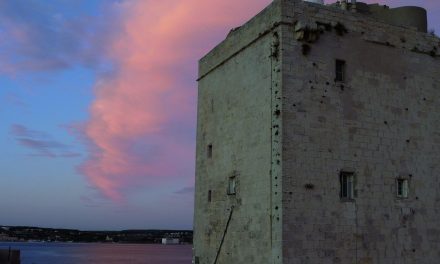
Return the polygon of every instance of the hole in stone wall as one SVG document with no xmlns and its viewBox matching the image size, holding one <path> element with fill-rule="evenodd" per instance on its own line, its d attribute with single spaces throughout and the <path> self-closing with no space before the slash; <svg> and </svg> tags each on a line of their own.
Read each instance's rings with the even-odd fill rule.
<svg viewBox="0 0 440 264">
<path fill-rule="evenodd" d="M 342 23 L 338 22 L 334 27 L 335 31 L 336 31 L 337 35 L 342 36 L 347 33 L 348 33 L 348 31 L 346 27 Z"/>
<path fill-rule="evenodd" d="M 302 54 L 305 56 L 309 54 L 311 49 L 310 45 L 306 44 L 303 44 L 302 47 Z"/>
<path fill-rule="evenodd" d="M 309 190 L 313 190 L 315 186 L 313 184 L 309 183 L 307 183 L 306 185 L 305 183 L 305 187 L 304 185 L 305 189 Z"/>
<path fill-rule="evenodd" d="M 212 144 L 209 144 L 207 148 L 207 156 L 208 158 L 212 158 L 213 151 L 213 147 Z"/>
</svg>

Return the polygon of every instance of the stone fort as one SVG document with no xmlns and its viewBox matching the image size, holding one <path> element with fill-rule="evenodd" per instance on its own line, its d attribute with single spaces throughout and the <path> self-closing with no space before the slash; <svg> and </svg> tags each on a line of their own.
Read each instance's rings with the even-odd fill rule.
<svg viewBox="0 0 440 264">
<path fill-rule="evenodd" d="M 269 6 L 241 27 L 231 30 L 226 39 L 199 61 L 199 75 L 195 212 L 194 263 L 199 264 L 285 264 L 328 264 L 332 263 L 353 264 L 440 264 L 440 39 L 427 30 L 426 10 L 418 7 L 390 7 L 353 1 L 324 5 L 322 1 L 274 0 Z"/>
</svg>

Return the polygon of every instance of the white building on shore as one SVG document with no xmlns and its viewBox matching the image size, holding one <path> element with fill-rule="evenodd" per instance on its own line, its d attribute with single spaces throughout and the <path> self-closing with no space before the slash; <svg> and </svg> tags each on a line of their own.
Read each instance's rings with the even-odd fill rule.
<svg viewBox="0 0 440 264">
<path fill-rule="evenodd" d="M 180 243 L 180 240 L 176 238 L 162 238 L 162 244 L 165 245 L 176 245 Z"/>
</svg>

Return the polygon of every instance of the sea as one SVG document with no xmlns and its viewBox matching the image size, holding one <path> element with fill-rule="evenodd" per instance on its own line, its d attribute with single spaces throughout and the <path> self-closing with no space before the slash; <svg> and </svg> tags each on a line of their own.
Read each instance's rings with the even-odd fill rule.
<svg viewBox="0 0 440 264">
<path fill-rule="evenodd" d="M 14 243 L 0 242 L 0 249 L 19 249 L 21 252 L 21 264 L 191 264 L 192 260 L 192 245 L 171 245 L 149 244 L 137 244 L 87 243 L 33 243 L 29 242 L 25 243 Z"/>
</svg>

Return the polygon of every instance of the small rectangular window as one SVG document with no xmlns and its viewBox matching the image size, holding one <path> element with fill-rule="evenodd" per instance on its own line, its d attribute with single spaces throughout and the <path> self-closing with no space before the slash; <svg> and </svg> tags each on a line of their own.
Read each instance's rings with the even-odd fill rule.
<svg viewBox="0 0 440 264">
<path fill-rule="evenodd" d="M 208 158 L 212 158 L 213 148 L 212 144 L 209 144 L 207 148 L 207 156 Z"/>
<path fill-rule="evenodd" d="M 236 193 L 236 178 L 237 177 L 233 176 L 229 178 L 228 187 L 228 195 L 235 195 Z"/>
<path fill-rule="evenodd" d="M 211 202 L 212 200 L 212 192 L 210 189 L 208 192 L 208 202 Z"/>
<path fill-rule="evenodd" d="M 397 182 L 397 197 L 400 198 L 408 198 L 409 188 L 408 180 L 406 179 L 397 179 L 396 184 Z"/>
<path fill-rule="evenodd" d="M 340 195 L 341 199 L 347 199 L 351 200 L 354 199 L 354 186 L 355 188 L 354 179 L 354 174 L 353 172 L 349 172 L 341 171 L 340 176 Z"/>
<path fill-rule="evenodd" d="M 342 60 L 338 60 L 337 58 L 335 68 L 336 70 L 335 81 L 341 82 L 345 81 L 345 74 L 346 62 Z"/>
</svg>

